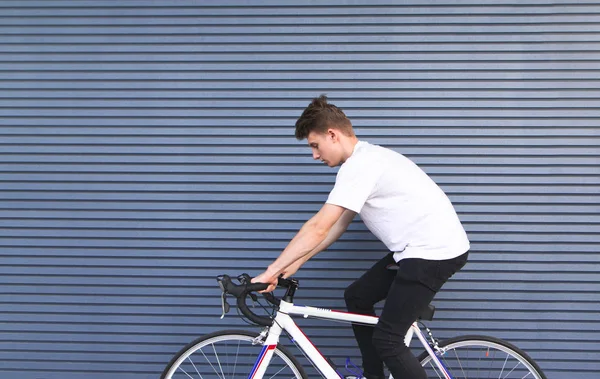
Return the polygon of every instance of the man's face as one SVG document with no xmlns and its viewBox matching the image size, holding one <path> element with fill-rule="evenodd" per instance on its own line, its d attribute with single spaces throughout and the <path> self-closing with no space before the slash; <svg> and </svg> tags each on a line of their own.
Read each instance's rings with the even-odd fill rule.
<svg viewBox="0 0 600 379">
<path fill-rule="evenodd" d="M 340 145 L 338 142 L 335 134 L 330 132 L 324 133 L 318 133 L 313 131 L 308 134 L 307 141 L 312 150 L 313 159 L 321 161 L 331 167 L 338 166 L 341 162 L 342 157 L 341 156 Z"/>
</svg>

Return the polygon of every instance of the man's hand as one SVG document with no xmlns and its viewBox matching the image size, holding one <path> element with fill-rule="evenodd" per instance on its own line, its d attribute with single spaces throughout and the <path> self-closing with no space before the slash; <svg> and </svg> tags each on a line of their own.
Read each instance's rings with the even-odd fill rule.
<svg viewBox="0 0 600 379">
<path fill-rule="evenodd" d="M 262 283 L 269 284 L 269 287 L 265 290 L 259 292 L 262 293 L 267 292 L 271 292 L 276 289 L 278 281 L 278 275 L 272 273 L 268 270 L 257 276 L 250 281 L 253 283 Z"/>
</svg>

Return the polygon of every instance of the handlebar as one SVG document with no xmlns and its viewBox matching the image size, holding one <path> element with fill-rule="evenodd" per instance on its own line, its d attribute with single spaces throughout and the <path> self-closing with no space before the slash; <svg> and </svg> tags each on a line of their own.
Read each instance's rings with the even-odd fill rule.
<svg viewBox="0 0 600 379">
<path fill-rule="evenodd" d="M 251 277 L 247 274 L 242 274 L 236 278 L 241 284 L 235 284 L 230 276 L 226 275 L 221 275 L 216 278 L 222 291 L 223 311 L 223 316 L 229 310 L 229 306 L 226 302 L 226 294 L 232 294 L 237 300 L 238 309 L 251 321 L 259 325 L 268 326 L 272 325 L 273 321 L 270 317 L 260 316 L 250 310 L 246 303 L 246 299 L 249 295 L 255 302 L 257 298 L 253 292 L 258 292 L 267 289 L 269 285 L 264 283 L 251 283 Z M 295 290 L 298 286 L 298 282 L 293 279 L 288 279 L 278 278 L 278 286 L 287 288 L 288 289 L 285 297 L 286 301 L 291 301 Z M 276 306 L 280 305 L 280 299 L 278 299 L 271 293 L 262 293 L 267 301 Z"/>
</svg>

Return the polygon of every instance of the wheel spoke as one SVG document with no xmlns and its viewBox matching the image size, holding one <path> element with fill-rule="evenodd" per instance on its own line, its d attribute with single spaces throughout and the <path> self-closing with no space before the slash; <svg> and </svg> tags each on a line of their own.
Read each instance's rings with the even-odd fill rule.
<svg viewBox="0 0 600 379">
<path fill-rule="evenodd" d="M 508 354 L 507 354 L 503 364 L 502 369 L 498 377 L 498 379 L 502 379 L 502 375 L 506 366 L 506 364 L 510 355 Z M 507 375 L 507 378 L 509 374 L 510 376 L 510 371 Z M 513 369 L 514 371 L 514 368 Z M 511 371 L 512 373 L 512 370 Z"/>
<path fill-rule="evenodd" d="M 224 375 L 221 363 L 219 359 L 218 352 L 217 354 L 215 346 L 214 344 L 212 345 L 215 356 L 216 357 L 219 368 L 222 374 L 222 377 L 225 378 L 225 373 Z"/>
<path fill-rule="evenodd" d="M 220 379 L 221 377 L 218 372 L 208 358 L 202 350 L 200 350 L 201 353 L 204 357 L 215 373 Z"/>
<path fill-rule="evenodd" d="M 188 357 L 188 359 L 194 368 L 194 369 L 198 375 L 200 379 L 202 379 L 202 376 L 199 372 L 196 366 L 190 357 Z"/>
<path fill-rule="evenodd" d="M 272 379 L 273 378 L 286 368 L 285 366 L 281 368 L 281 369 L 271 376 L 270 377 L 269 379 Z"/>
<path fill-rule="evenodd" d="M 467 378 L 467 376 L 464 371 L 461 360 L 460 359 L 456 350 L 454 350 L 455 355 L 458 363 L 459 365 L 460 371 L 462 371 L 464 377 Z M 467 352 L 468 354 L 468 350 L 467 348 Z M 468 355 L 467 358 L 468 359 Z M 466 361 L 468 362 L 468 360 Z"/>
<path fill-rule="evenodd" d="M 231 373 L 230 367 L 229 352 L 229 344 L 227 343 L 225 347 L 226 368 L 227 374 L 229 374 Z M 225 377 L 232 378 L 230 377 L 232 376 L 228 375 Z"/>
<path fill-rule="evenodd" d="M 518 361 L 513 368 L 511 370 L 505 377 L 505 378 L 509 378 L 507 377 L 518 367 L 520 363 Z M 528 374 L 530 374 L 529 372 Z"/>
<path fill-rule="evenodd" d="M 235 374 L 237 363 L 239 352 L 240 345 L 241 341 L 238 341 L 236 353 L 234 364 L 233 370 L 232 379 L 235 378 Z"/>
<path fill-rule="evenodd" d="M 180 367 L 179 366 L 179 370 L 180 370 L 187 376 L 191 379 L 195 379 L 190 375 L 185 371 L 185 370 Z"/>
</svg>

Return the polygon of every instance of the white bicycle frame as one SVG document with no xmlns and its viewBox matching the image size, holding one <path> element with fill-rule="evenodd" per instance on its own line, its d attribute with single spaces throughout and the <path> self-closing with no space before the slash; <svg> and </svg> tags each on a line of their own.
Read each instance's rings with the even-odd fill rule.
<svg viewBox="0 0 600 379">
<path fill-rule="evenodd" d="M 367 325 L 376 325 L 379 319 L 374 316 L 362 315 L 305 306 L 298 306 L 282 300 L 273 324 L 270 328 L 262 350 L 248 379 L 262 379 L 272 357 L 279 340 L 282 331 L 286 330 L 301 349 L 326 379 L 339 379 L 340 376 L 305 335 L 292 319 L 292 315 L 330 320 L 343 321 Z M 446 379 L 452 379 L 448 372 L 432 350 L 416 321 L 408 331 L 404 341 L 407 347 L 415 334 L 421 343 Z"/>
</svg>

